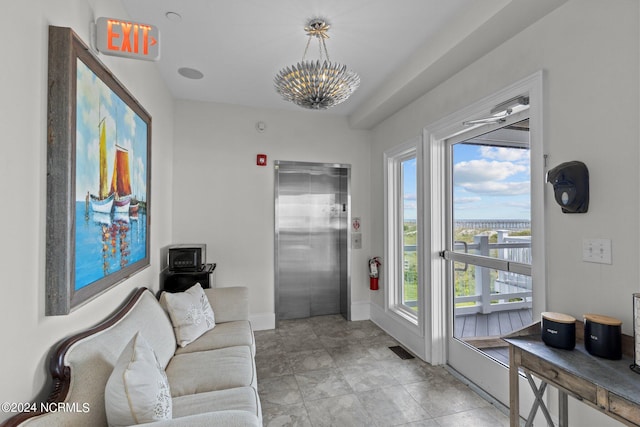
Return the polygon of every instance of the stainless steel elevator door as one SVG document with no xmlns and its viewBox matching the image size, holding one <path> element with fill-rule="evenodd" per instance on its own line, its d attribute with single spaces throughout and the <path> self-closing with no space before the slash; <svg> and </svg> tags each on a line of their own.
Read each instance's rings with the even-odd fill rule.
<svg viewBox="0 0 640 427">
<path fill-rule="evenodd" d="M 341 313 L 345 316 L 348 281 L 348 269 L 346 239 L 349 210 L 348 205 L 348 184 L 349 170 L 344 168 L 289 162 L 276 162 L 275 198 L 276 208 L 275 223 L 276 239 L 276 301 L 277 319 L 282 320 Z"/>
</svg>

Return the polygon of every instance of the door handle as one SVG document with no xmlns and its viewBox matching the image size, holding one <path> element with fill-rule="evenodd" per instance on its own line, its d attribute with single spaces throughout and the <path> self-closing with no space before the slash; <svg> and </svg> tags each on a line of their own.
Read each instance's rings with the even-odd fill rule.
<svg viewBox="0 0 640 427">
<path fill-rule="evenodd" d="M 454 248 L 456 244 L 462 244 L 464 247 L 464 253 L 468 253 L 468 243 L 464 241 L 454 241 Z M 454 271 L 465 272 L 467 271 L 468 267 L 468 263 L 464 263 L 464 268 L 454 268 Z"/>
</svg>

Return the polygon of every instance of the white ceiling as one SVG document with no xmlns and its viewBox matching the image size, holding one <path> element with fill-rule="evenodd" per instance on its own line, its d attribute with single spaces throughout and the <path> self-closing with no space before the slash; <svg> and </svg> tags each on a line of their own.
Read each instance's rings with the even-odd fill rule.
<svg viewBox="0 0 640 427">
<path fill-rule="evenodd" d="M 511 3 L 537 3 L 560 4 L 562 0 L 329 0 L 122 0 L 131 20 L 158 26 L 160 33 L 160 59 L 157 63 L 162 76 L 173 95 L 177 98 L 259 107 L 298 110 L 302 108 L 282 100 L 273 87 L 273 77 L 281 68 L 298 62 L 302 57 L 307 40 L 303 27 L 311 17 L 324 17 L 331 25 L 327 47 L 331 60 L 345 64 L 361 76 L 361 86 L 348 101 L 329 110 L 331 114 L 359 115 L 365 125 L 373 103 L 377 109 L 449 51 L 507 8 Z M 205 76 L 199 80 L 186 79 L 176 72 L 181 66 L 199 69 Z M 166 12 L 175 12 L 183 17 L 178 23 L 166 18 Z M 309 49 L 308 59 L 317 59 L 317 45 Z M 529 5 L 521 8 L 523 14 L 531 13 Z M 388 115 L 395 107 L 379 114 Z"/>
</svg>

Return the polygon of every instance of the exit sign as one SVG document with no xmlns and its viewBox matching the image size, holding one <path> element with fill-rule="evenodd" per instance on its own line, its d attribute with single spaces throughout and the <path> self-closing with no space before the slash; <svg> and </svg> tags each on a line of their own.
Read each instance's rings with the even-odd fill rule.
<svg viewBox="0 0 640 427">
<path fill-rule="evenodd" d="M 159 59 L 160 54 L 159 43 L 159 32 L 157 27 L 146 24 L 133 22 L 112 18 L 101 17 L 96 20 L 96 46 L 99 52 L 107 55 L 124 57 L 154 61 Z"/>
</svg>

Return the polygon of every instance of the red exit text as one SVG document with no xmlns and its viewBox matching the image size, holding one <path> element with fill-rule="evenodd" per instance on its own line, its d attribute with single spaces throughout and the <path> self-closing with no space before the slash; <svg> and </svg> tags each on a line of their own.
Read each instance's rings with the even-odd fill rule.
<svg viewBox="0 0 640 427">
<path fill-rule="evenodd" d="M 159 56 L 159 36 L 157 27 L 145 24 L 126 21 L 110 18 L 99 18 L 96 24 L 96 33 L 97 47 L 100 52 L 107 55 L 119 56 L 149 60 L 157 60 Z"/>
</svg>

